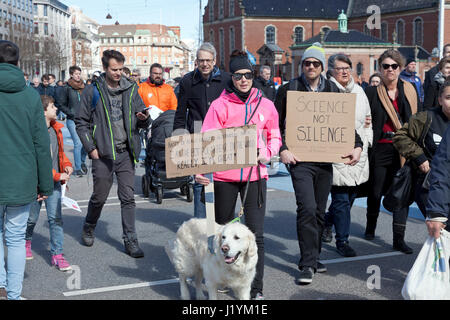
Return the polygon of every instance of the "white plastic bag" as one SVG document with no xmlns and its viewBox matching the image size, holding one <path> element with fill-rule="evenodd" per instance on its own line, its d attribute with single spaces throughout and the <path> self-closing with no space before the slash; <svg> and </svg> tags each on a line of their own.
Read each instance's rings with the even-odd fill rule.
<svg viewBox="0 0 450 320">
<path fill-rule="evenodd" d="M 439 239 L 435 239 L 432 237 L 428 237 L 405 281 L 402 291 L 402 295 L 405 300 L 450 300 L 450 273 L 449 268 L 450 246 L 450 232 L 443 230 Z"/>
</svg>

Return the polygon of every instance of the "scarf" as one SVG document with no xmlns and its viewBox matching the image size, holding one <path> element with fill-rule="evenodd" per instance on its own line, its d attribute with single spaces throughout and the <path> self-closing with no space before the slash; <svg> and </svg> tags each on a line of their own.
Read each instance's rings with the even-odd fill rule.
<svg viewBox="0 0 450 320">
<path fill-rule="evenodd" d="M 81 80 L 80 81 L 76 81 L 72 78 L 68 80 L 69 87 L 70 86 L 75 90 L 79 92 L 81 94 L 85 86 L 84 82 Z"/>
<path fill-rule="evenodd" d="M 251 92 L 251 88 L 248 92 L 244 93 L 238 90 L 234 85 L 232 81 L 229 82 L 231 82 L 226 89 L 228 93 L 233 93 L 244 103 L 246 102 Z M 253 89 L 253 86 L 252 87 Z"/>
</svg>

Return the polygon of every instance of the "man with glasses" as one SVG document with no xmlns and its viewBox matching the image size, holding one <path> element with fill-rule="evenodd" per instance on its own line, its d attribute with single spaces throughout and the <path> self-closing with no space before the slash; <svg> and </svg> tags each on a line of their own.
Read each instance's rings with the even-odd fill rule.
<svg viewBox="0 0 450 320">
<path fill-rule="evenodd" d="M 266 97 L 273 102 L 274 100 L 275 102 L 276 94 L 276 90 L 274 82 L 271 79 L 271 70 L 270 66 L 265 65 L 260 68 L 259 75 L 255 80 L 255 86 L 261 89 Z"/>
<path fill-rule="evenodd" d="M 133 69 L 131 75 L 133 80 L 139 85 L 141 82 L 141 73 L 139 69 Z"/>
<path fill-rule="evenodd" d="M 178 105 L 174 122 L 174 134 L 194 133 L 200 133 L 204 118 L 212 102 L 219 97 L 231 79 L 230 74 L 220 70 L 216 65 L 216 51 L 213 45 L 206 42 L 201 45 L 197 51 L 196 66 L 195 70 L 185 75 L 181 81 L 179 87 Z M 199 218 L 206 218 L 206 213 L 205 205 L 201 201 L 201 194 L 204 187 L 200 184 L 195 182 L 194 189 L 194 217 Z"/>
<path fill-rule="evenodd" d="M 313 274 L 327 272 L 326 266 L 319 262 L 319 256 L 321 249 L 321 239 L 324 227 L 324 217 L 329 193 L 331 189 L 332 179 L 332 163 L 322 163 L 304 162 L 289 151 L 285 141 L 286 119 L 287 91 L 324 92 L 339 92 L 338 87 L 332 82 L 328 80 L 321 74 L 324 70 L 325 60 L 325 53 L 319 42 L 315 43 L 304 51 L 299 69 L 300 77 L 292 80 L 279 89 L 275 102 L 280 118 L 280 129 L 283 139 L 283 144 L 280 150 L 281 161 L 288 167 L 294 187 L 297 204 L 297 233 L 301 256 L 298 266 L 300 273 L 296 280 L 297 284 L 307 284 L 312 283 Z M 362 149 L 362 143 L 360 137 L 356 134 L 355 149 L 345 157 L 349 159 L 346 164 L 355 165 L 359 160 Z"/>
</svg>

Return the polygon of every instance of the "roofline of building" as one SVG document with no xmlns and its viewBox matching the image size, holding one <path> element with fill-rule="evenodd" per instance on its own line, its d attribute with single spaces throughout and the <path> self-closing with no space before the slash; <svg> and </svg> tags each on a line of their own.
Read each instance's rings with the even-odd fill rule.
<svg viewBox="0 0 450 320">
<path fill-rule="evenodd" d="M 325 42 L 327 43 L 322 43 L 322 47 L 324 48 L 328 47 L 332 48 L 333 47 L 342 47 L 342 46 L 358 48 L 359 47 L 374 47 L 376 48 L 381 47 L 379 48 L 388 47 L 402 47 L 402 45 L 400 44 L 386 43 L 379 43 L 361 42 L 357 43 L 351 42 Z M 296 50 L 309 47 L 313 44 L 311 43 L 307 43 L 309 44 L 303 44 L 295 45 L 288 47 L 292 50 Z"/>
</svg>

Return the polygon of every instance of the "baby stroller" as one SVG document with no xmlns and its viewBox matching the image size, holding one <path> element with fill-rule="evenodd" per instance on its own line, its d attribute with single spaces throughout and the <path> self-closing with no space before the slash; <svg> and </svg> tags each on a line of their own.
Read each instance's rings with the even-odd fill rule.
<svg viewBox="0 0 450 320">
<path fill-rule="evenodd" d="M 151 136 L 146 147 L 145 170 L 145 174 L 142 178 L 142 188 L 144 197 L 149 197 L 150 191 L 156 194 L 156 204 L 161 204 L 164 196 L 164 189 L 175 189 L 180 188 L 181 194 L 187 197 L 188 203 L 193 201 L 193 176 L 172 178 L 168 179 L 166 175 L 165 156 L 165 139 L 172 136 L 173 126 L 175 114 L 175 110 L 168 110 L 160 115 L 157 119 L 153 121 L 151 129 Z"/>
</svg>

